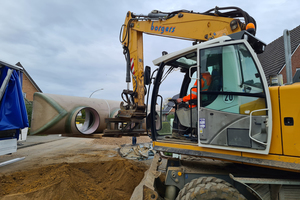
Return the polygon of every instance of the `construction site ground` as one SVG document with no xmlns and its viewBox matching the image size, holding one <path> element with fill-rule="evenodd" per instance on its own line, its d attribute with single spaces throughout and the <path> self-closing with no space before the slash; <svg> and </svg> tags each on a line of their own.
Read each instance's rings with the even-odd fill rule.
<svg viewBox="0 0 300 200">
<path fill-rule="evenodd" d="M 59 135 L 53 135 L 51 136 L 29 136 L 26 142 L 19 143 L 17 152 L 10 155 L 0 156 L 0 163 L 12 159 L 25 157 L 25 159 L 11 164 L 0 167 L 0 199 L 5 200 L 48 199 L 62 199 L 66 200 L 70 199 L 74 200 L 79 199 L 129 199 L 134 189 L 142 179 L 152 160 L 148 160 L 142 161 L 125 159 L 121 157 L 118 151 L 122 144 L 131 144 L 132 137 L 94 139 L 63 137 L 59 137 Z M 137 137 L 137 143 L 146 143 L 151 141 L 149 137 L 145 136 L 141 137 Z"/>
</svg>

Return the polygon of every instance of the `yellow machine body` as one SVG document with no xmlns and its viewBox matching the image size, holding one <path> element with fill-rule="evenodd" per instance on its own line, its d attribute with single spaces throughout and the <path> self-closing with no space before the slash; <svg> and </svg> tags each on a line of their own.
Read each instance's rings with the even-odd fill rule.
<svg viewBox="0 0 300 200">
<path fill-rule="evenodd" d="M 300 138 L 299 129 L 300 131 L 299 122 L 300 112 L 299 101 L 300 95 L 298 91 L 300 90 L 300 83 L 295 83 L 291 85 L 269 87 L 272 105 L 272 116 L 273 122 L 271 144 L 269 154 L 265 155 L 244 152 L 232 151 L 202 147 L 186 142 L 175 142 L 160 140 L 152 142 L 155 149 L 167 150 L 181 154 L 185 154 L 199 156 L 224 160 L 247 164 L 279 169 L 299 172 L 300 168 Z"/>
</svg>

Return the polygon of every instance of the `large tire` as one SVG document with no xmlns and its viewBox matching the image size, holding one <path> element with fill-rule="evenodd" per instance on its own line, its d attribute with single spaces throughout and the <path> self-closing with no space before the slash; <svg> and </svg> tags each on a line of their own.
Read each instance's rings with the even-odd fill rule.
<svg viewBox="0 0 300 200">
<path fill-rule="evenodd" d="M 185 185 L 180 191 L 176 199 L 177 200 L 246 200 L 246 198 L 237 191 L 232 185 L 221 179 L 220 179 L 213 177 L 200 177 L 202 178 L 195 179 Z"/>
</svg>

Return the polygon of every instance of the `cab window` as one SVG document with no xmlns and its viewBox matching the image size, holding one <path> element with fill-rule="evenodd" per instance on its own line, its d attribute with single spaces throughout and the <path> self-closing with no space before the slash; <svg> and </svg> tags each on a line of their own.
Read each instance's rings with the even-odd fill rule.
<svg viewBox="0 0 300 200">
<path fill-rule="evenodd" d="M 200 91 L 200 95 L 208 97 L 205 98 L 201 98 L 201 106 L 217 110 L 234 113 L 244 114 L 248 114 L 254 110 L 266 108 L 264 93 L 260 76 L 253 58 L 244 44 L 235 44 L 226 46 L 216 47 L 200 50 L 200 61 L 201 73 L 210 73 L 211 77 L 211 82 L 207 91 Z M 259 114 L 263 114 L 266 112 L 262 112 Z"/>
</svg>

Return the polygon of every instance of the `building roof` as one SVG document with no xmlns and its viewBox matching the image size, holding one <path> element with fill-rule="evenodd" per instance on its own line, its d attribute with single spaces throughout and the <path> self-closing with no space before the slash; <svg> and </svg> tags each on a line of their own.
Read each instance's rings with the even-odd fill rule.
<svg viewBox="0 0 300 200">
<path fill-rule="evenodd" d="M 23 68 L 23 72 L 27 77 L 33 85 L 37 90 L 38 92 L 42 92 L 42 91 L 31 77 L 25 69 L 21 64 L 19 61 L 16 65 L 22 67 Z"/>
<path fill-rule="evenodd" d="M 258 54 L 258 57 L 264 70 L 267 79 L 269 80 L 269 76 L 278 74 L 285 65 L 285 58 L 284 43 L 283 36 L 281 36 L 269 44 L 267 45 L 265 50 L 262 54 Z M 292 55 L 294 51 L 299 47 L 300 41 L 300 25 L 290 31 L 291 49 L 291 50 Z"/>
</svg>

